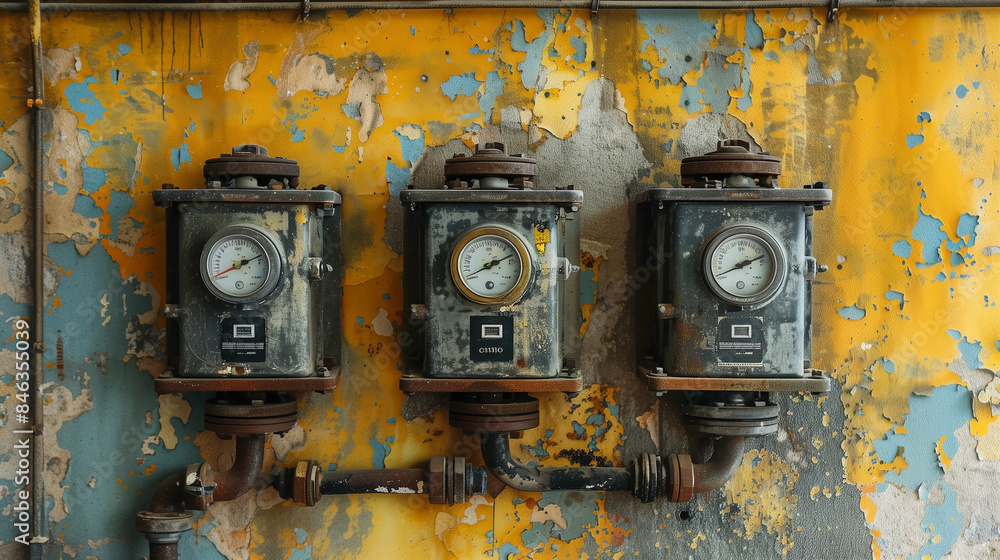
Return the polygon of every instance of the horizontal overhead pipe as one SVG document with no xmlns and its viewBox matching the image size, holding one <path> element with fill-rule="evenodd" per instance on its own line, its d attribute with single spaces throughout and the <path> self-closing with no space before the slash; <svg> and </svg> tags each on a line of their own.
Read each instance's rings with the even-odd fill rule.
<svg viewBox="0 0 1000 560">
<path fill-rule="evenodd" d="M 308 11 L 339 10 L 394 10 L 496 8 L 508 9 L 525 8 L 553 8 L 603 10 L 624 9 L 763 9 L 806 8 L 974 8 L 1000 7 L 1000 0 L 842 0 L 832 2 L 828 0 L 638 0 L 537 0 L 533 1 L 505 0 L 466 1 L 412 0 L 390 1 L 381 2 L 290 2 L 286 1 L 264 2 L 187 2 L 99 3 L 41 2 L 41 11 L 127 12 L 154 11 L 192 12 L 199 11 L 303 11 L 308 6 Z M 22 2 L 0 2 L 0 11 L 23 11 L 28 7 Z"/>
</svg>

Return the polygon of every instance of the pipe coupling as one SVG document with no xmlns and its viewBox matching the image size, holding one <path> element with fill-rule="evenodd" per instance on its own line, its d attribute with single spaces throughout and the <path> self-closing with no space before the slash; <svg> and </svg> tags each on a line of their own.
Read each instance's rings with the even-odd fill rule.
<svg viewBox="0 0 1000 560">
<path fill-rule="evenodd" d="M 429 485 L 428 492 L 429 503 L 453 505 L 466 502 L 472 494 L 484 494 L 486 491 L 487 475 L 485 467 L 478 467 L 466 464 L 465 457 L 431 457 L 428 478 Z"/>
<path fill-rule="evenodd" d="M 690 455 L 684 455 L 672 454 L 667 456 L 666 467 L 667 497 L 672 502 L 687 502 L 691 500 L 693 496 L 695 484 L 695 478 L 694 467 Z"/>
<path fill-rule="evenodd" d="M 299 506 L 313 506 L 318 502 L 321 495 L 320 488 L 322 481 L 322 472 L 317 461 L 311 460 L 304 460 L 298 462 L 295 468 L 292 486 L 293 491 L 292 495 L 293 503 Z"/>
<path fill-rule="evenodd" d="M 665 475 L 662 460 L 659 455 L 651 453 L 643 453 L 633 461 L 633 473 L 635 484 L 632 492 L 633 496 L 639 499 L 644 503 L 654 502 L 657 497 L 662 494 L 665 483 Z"/>
<path fill-rule="evenodd" d="M 168 544 L 178 542 L 183 532 L 193 528 L 193 514 L 189 512 L 163 512 L 141 511 L 136 515 L 135 524 L 137 530 L 145 534 L 147 539 L 152 543 L 159 543 Z"/>
<path fill-rule="evenodd" d="M 189 465 L 186 470 L 185 479 L 184 492 L 193 498 L 194 504 L 194 509 L 204 511 L 213 503 L 213 493 L 217 485 L 214 481 L 214 477 L 211 466 L 207 463 Z"/>
</svg>

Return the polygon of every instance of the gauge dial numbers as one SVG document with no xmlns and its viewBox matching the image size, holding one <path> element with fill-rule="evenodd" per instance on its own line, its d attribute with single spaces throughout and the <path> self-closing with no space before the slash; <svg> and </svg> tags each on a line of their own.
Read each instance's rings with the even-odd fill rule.
<svg viewBox="0 0 1000 560">
<path fill-rule="evenodd" d="M 717 297 L 725 302 L 746 307 L 764 304 L 776 295 L 783 284 L 786 272 L 784 252 L 774 237 L 763 229 L 752 226 L 737 226 L 726 229 L 715 235 L 707 245 L 703 253 L 703 271 L 707 286 Z"/>
<path fill-rule="evenodd" d="M 517 235 L 507 229 L 496 227 L 483 227 L 472 230 L 461 237 L 452 252 L 451 263 L 451 276 L 461 295 L 474 302 L 484 304 L 506 305 L 518 301 L 527 289 L 532 267 L 531 258 L 526 245 Z"/>
<path fill-rule="evenodd" d="M 201 258 L 201 275 L 206 286 L 214 296 L 231 303 L 253 303 L 264 299 L 275 290 L 281 275 L 282 261 L 276 244 L 266 230 L 251 226 L 228 226 L 211 237 L 204 247 Z"/>
</svg>

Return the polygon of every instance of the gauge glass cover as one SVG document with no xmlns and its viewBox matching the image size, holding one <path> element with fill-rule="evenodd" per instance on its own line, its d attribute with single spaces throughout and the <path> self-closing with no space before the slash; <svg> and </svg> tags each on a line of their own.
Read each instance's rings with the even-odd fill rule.
<svg viewBox="0 0 1000 560">
<path fill-rule="evenodd" d="M 462 295 L 475 302 L 486 304 L 508 304 L 519 300 L 526 290 L 531 271 L 531 261 L 526 245 L 512 232 L 503 228 L 487 227 L 473 230 L 462 237 L 453 250 L 451 271 L 454 282 Z"/>
<path fill-rule="evenodd" d="M 206 286 L 216 297 L 232 303 L 252 303 L 266 298 L 276 287 L 280 277 L 281 261 L 276 245 L 265 230 L 250 226 L 231 226 L 220 231 L 209 240 L 203 251 L 201 273 Z"/>
<path fill-rule="evenodd" d="M 767 302 L 777 293 L 783 283 L 785 275 L 785 259 L 780 245 L 768 232 L 754 226 L 739 226 L 723 230 L 711 240 L 705 250 L 703 267 L 707 285 L 716 296 L 727 302 L 743 306 L 759 305 Z"/>
</svg>

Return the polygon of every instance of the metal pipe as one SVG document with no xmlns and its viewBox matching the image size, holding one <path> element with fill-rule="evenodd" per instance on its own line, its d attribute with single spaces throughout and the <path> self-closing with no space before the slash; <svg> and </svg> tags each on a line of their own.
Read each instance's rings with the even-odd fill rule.
<svg viewBox="0 0 1000 560">
<path fill-rule="evenodd" d="M 184 487 L 184 475 L 180 473 L 176 473 L 163 480 L 157 487 L 151 500 L 149 511 L 156 513 L 176 513 L 183 512 L 187 509 L 193 509 L 193 501 L 189 503 L 185 500 Z"/>
<path fill-rule="evenodd" d="M 525 8 L 594 9 L 612 10 L 617 9 L 723 9 L 727 10 L 809 8 L 833 8 L 835 4 L 828 0 L 604 0 L 596 3 L 592 0 L 489 0 L 478 2 L 471 0 L 411 0 L 391 1 L 381 2 L 366 1 L 324 2 L 308 2 L 309 11 L 338 10 L 363 10 L 471 9 L 480 8 L 511 9 Z M 194 2 L 104 3 L 79 3 L 41 2 L 41 11 L 52 12 L 128 12 L 151 11 L 193 12 L 208 11 L 305 11 L 303 2 L 277 2 L 218 2 L 198 3 Z M 841 0 L 835 6 L 840 9 L 855 8 L 984 8 L 1000 6 L 1000 0 Z M 0 2 L 0 11 L 23 11 L 26 4 L 13 2 Z"/>
<path fill-rule="evenodd" d="M 731 478 L 742 463 L 745 437 L 740 436 L 729 436 L 716 439 L 712 457 L 705 463 L 693 465 L 694 475 L 693 493 L 705 493 L 721 487 Z"/>
<path fill-rule="evenodd" d="M 251 489 L 255 480 L 262 469 L 266 438 L 266 434 L 251 434 L 253 435 L 236 437 L 236 449 L 233 467 L 225 472 L 214 474 L 210 477 L 211 481 L 205 480 L 206 484 L 212 483 L 216 485 L 212 493 L 212 501 L 228 501 L 240 497 Z"/>
<path fill-rule="evenodd" d="M 166 543 L 155 543 L 151 543 L 150 548 L 149 560 L 179 560 L 178 546 L 178 542 L 168 542 Z"/>
<path fill-rule="evenodd" d="M 46 461 L 44 449 L 44 400 L 40 387 L 44 381 L 45 362 L 44 357 L 45 347 L 44 328 L 45 302 L 44 269 L 45 250 L 44 167 L 45 162 L 44 143 L 44 121 L 45 113 L 41 29 L 41 0 L 29 0 L 27 4 L 29 12 L 30 35 L 32 54 L 33 90 L 29 105 L 32 109 L 33 137 L 34 238 L 33 267 L 33 305 L 31 322 L 32 334 L 34 341 L 32 370 L 35 374 L 30 377 L 32 438 L 31 445 L 31 479 L 32 537 L 30 546 L 33 557 L 41 555 L 40 547 L 47 541 L 47 520 L 44 478 Z"/>
<path fill-rule="evenodd" d="M 360 494 L 427 494 L 430 488 L 429 473 L 423 469 L 415 468 L 406 468 L 402 469 L 356 470 L 325 472 L 320 485 L 320 494 L 327 495 Z"/>
<path fill-rule="evenodd" d="M 506 485 L 522 491 L 579 490 L 606 491 L 634 491 L 634 477 L 631 469 L 614 467 L 532 467 L 520 463 L 511 455 L 509 443 L 509 434 L 505 432 L 492 432 L 483 434 L 481 444 L 484 462 L 492 474 Z"/>
<path fill-rule="evenodd" d="M 234 500 L 249 491 L 261 470 L 266 440 L 266 434 L 253 434 L 237 437 L 233 468 L 215 475 L 207 464 L 197 464 L 189 466 L 186 473 L 177 473 L 166 478 L 157 486 L 150 503 L 150 510 L 137 513 L 136 528 L 144 533 L 149 543 L 149 560 L 178 560 L 178 543 L 183 533 L 193 527 L 193 515 L 187 510 L 206 510 L 212 502 Z"/>
</svg>

